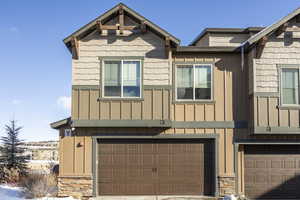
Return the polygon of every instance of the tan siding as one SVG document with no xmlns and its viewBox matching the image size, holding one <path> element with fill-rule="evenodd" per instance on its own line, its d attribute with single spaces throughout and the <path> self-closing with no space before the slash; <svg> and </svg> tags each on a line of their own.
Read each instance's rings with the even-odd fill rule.
<svg viewBox="0 0 300 200">
<path fill-rule="evenodd" d="M 221 121 L 244 120 L 248 119 L 247 112 L 248 114 L 247 102 L 248 100 L 246 96 L 247 92 L 247 84 L 241 84 L 242 81 L 246 80 L 245 72 L 240 69 L 240 55 L 234 54 L 230 56 L 221 54 L 215 55 L 193 55 L 193 54 L 186 56 L 174 54 L 173 62 L 212 62 L 215 64 L 214 71 L 214 82 L 213 87 L 214 95 L 214 102 L 210 103 L 202 103 L 198 104 L 188 103 L 184 104 L 175 102 L 175 105 L 171 107 L 171 113 L 173 113 L 173 119 L 177 121 L 189 121 L 193 119 L 197 121 Z"/>
<path fill-rule="evenodd" d="M 89 110 L 90 108 L 90 119 L 93 120 L 99 119 L 99 106 L 100 106 L 98 102 L 99 94 L 99 90 L 91 90 L 90 93 L 90 102 L 89 104 L 90 106 Z"/>
<path fill-rule="evenodd" d="M 278 104 L 278 98 L 269 98 L 269 110 L 268 108 L 269 114 L 269 126 L 273 127 L 275 126 L 279 126 L 278 121 L 279 123 L 278 115 L 279 117 L 278 113 L 279 115 L 278 111 L 279 112 L 277 108 Z"/>
<path fill-rule="evenodd" d="M 122 103 L 121 101 L 121 119 L 122 119 L 126 120 L 131 119 L 132 111 L 131 113 L 132 109 L 131 111 L 132 104 L 131 102 L 127 102 L 123 101 Z"/>
<path fill-rule="evenodd" d="M 209 36 L 209 46 L 238 46 L 243 42 L 247 40 L 249 36 L 248 34 L 236 34 L 232 33 L 228 34 L 220 33 L 210 33 Z"/>
<path fill-rule="evenodd" d="M 204 105 L 198 104 L 196 104 L 195 107 L 195 120 L 198 121 L 204 121 L 205 119 L 204 115 L 205 115 L 204 109 Z"/>
<path fill-rule="evenodd" d="M 266 126 L 264 127 L 268 126 L 268 98 L 260 98 L 258 102 L 258 112 L 259 118 L 258 125 L 261 126 Z"/>
<path fill-rule="evenodd" d="M 92 163 L 92 141 L 91 137 L 85 137 L 84 151 L 85 155 L 84 166 L 85 166 L 84 173 L 87 174 L 91 174 L 92 172 L 92 165 L 91 167 Z"/>
<path fill-rule="evenodd" d="M 216 115 L 215 117 L 216 121 L 223 121 L 225 120 L 224 115 L 225 117 L 225 109 L 224 100 L 225 96 L 224 81 L 224 72 L 215 67 L 214 70 L 214 80 L 216 86 L 214 87 L 215 91 L 214 90 L 215 96 L 215 102 L 216 100 L 215 107 Z"/>
<path fill-rule="evenodd" d="M 165 90 L 163 93 L 163 119 L 170 119 L 170 106 L 171 92 L 169 90 Z"/>
<path fill-rule="evenodd" d="M 142 102 L 132 102 L 132 119 L 135 120 L 141 120 L 142 118 L 142 112 L 143 114 L 142 108 L 142 104 L 143 106 Z"/>
<path fill-rule="evenodd" d="M 100 118 L 101 120 L 105 120 L 110 119 L 110 103 L 107 101 L 103 101 L 101 102 L 100 100 Z"/>
<path fill-rule="evenodd" d="M 115 101 L 111 101 L 110 104 L 111 113 L 110 115 L 110 119 L 115 120 L 120 120 L 121 118 L 120 119 L 121 115 L 121 103 L 120 101 L 116 102 Z"/>
<path fill-rule="evenodd" d="M 292 31 L 294 39 L 289 45 L 286 38 L 282 34 L 277 37 L 274 35 L 270 36 L 270 37 L 266 44 L 264 48 L 260 59 L 254 59 L 255 75 L 255 81 L 256 87 L 255 92 L 279 92 L 279 79 L 277 67 L 277 64 L 295 64 L 300 65 L 300 56 L 299 58 L 300 50 L 300 43 L 297 37 L 298 33 Z M 289 27 L 293 26 L 299 28 L 299 24 L 295 24 L 294 22 L 289 23 Z"/>
<path fill-rule="evenodd" d="M 96 30 L 79 41 L 79 59 L 72 61 L 72 85 L 99 85 L 101 69 L 101 63 L 97 57 L 114 56 L 140 56 L 144 57 L 144 63 L 143 67 L 144 71 L 143 79 L 145 85 L 169 85 L 171 80 L 170 74 L 170 64 L 168 59 L 165 54 L 165 47 L 164 40 L 148 30 L 145 34 L 135 33 L 133 35 L 131 31 L 124 31 L 124 36 L 120 37 L 113 34 L 108 34 L 105 30 L 101 36 Z M 126 16 L 125 23 L 130 20 L 132 24 L 136 24 Z M 112 21 L 108 23 L 114 23 Z"/>
<path fill-rule="evenodd" d="M 60 138 L 60 145 L 63 147 L 59 149 L 61 150 L 60 154 L 62 158 L 60 159 L 60 163 L 62 166 L 59 173 L 62 175 L 73 174 L 74 172 L 74 164 L 75 160 L 74 153 L 74 137 L 62 137 L 64 138 Z"/>
<path fill-rule="evenodd" d="M 85 156 L 84 147 L 84 137 L 80 136 L 76 136 L 75 138 L 74 136 L 75 142 L 74 146 L 75 148 L 75 161 L 76 163 L 74 167 L 75 170 L 74 171 L 75 174 L 83 174 L 84 172 L 84 167 L 85 161 L 84 154 Z"/>
<path fill-rule="evenodd" d="M 144 91 L 144 96 L 143 107 L 142 111 L 143 110 L 142 114 L 143 118 L 141 119 L 146 120 L 151 120 L 152 118 L 152 104 L 153 106 L 152 97 L 152 91 L 150 90 L 146 90 L 148 91 Z"/>
<path fill-rule="evenodd" d="M 151 119 L 156 120 L 162 120 L 163 118 L 163 91 L 161 90 L 154 90 L 152 91 L 153 95 L 153 104 L 152 108 L 153 112 L 153 118 Z"/>
<path fill-rule="evenodd" d="M 90 97 L 89 90 L 80 90 L 79 93 L 79 100 L 80 104 L 79 109 L 79 119 L 85 120 L 89 119 L 89 107 L 90 99 L 89 101 Z"/>
<path fill-rule="evenodd" d="M 290 127 L 299 127 L 299 111 L 297 110 L 290 110 L 289 113 Z"/>
<path fill-rule="evenodd" d="M 77 112 L 75 108 L 79 108 L 79 115 L 74 116 L 78 118 L 72 118 L 75 119 L 79 119 L 84 120 L 89 119 L 98 120 L 96 119 L 105 120 L 128 120 L 132 119 L 141 120 L 160 120 L 165 119 L 169 120 L 169 109 L 171 96 L 172 94 L 170 90 L 166 89 L 145 89 L 144 94 L 143 101 L 137 100 L 102 100 L 98 101 L 99 95 L 99 89 L 72 89 L 72 102 L 73 112 L 76 113 Z"/>
<path fill-rule="evenodd" d="M 73 119 L 79 119 L 79 109 L 78 111 L 79 105 L 79 91 L 77 90 L 73 90 L 72 93 L 72 109 L 71 114 Z"/>
</svg>

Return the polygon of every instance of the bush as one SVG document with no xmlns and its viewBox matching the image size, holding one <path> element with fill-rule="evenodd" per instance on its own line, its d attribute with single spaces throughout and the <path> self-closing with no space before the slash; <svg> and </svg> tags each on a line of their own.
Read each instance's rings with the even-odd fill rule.
<svg viewBox="0 0 300 200">
<path fill-rule="evenodd" d="M 38 198 L 48 196 L 56 196 L 57 194 L 57 177 L 50 174 L 27 174 L 29 175 L 23 177 L 20 182 L 20 186 L 24 188 L 24 191 L 26 198 Z"/>
<path fill-rule="evenodd" d="M 8 168 L 4 166 L 0 166 L 0 183 L 5 184 L 14 184 L 18 183 L 21 175 L 20 170 L 15 168 L 8 169 Z"/>
</svg>

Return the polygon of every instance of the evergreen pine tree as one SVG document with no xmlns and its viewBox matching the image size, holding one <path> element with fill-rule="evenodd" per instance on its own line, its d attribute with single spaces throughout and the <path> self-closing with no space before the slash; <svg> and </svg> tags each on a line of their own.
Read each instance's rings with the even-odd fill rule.
<svg viewBox="0 0 300 200">
<path fill-rule="evenodd" d="M 2 163 L 6 168 L 10 169 L 14 168 L 20 170 L 21 173 L 26 173 L 27 169 L 27 165 L 26 165 L 28 161 L 26 156 L 23 154 L 25 150 L 25 149 L 21 147 L 23 140 L 20 140 L 18 136 L 20 131 L 22 127 L 17 126 L 15 120 L 11 120 L 9 125 L 5 125 L 5 128 L 6 136 L 2 137 L 1 138 L 0 140 L 2 144 L 1 143 L 0 154 L 0 163 Z"/>
</svg>

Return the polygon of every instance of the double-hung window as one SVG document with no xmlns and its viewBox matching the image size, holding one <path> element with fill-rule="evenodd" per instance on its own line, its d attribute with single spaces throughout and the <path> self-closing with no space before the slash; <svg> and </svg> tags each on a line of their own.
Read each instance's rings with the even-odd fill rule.
<svg viewBox="0 0 300 200">
<path fill-rule="evenodd" d="M 141 60 L 104 60 L 103 65 L 104 63 L 103 72 L 103 97 L 109 97 L 116 98 L 114 97 L 127 98 L 137 98 L 141 97 Z"/>
<path fill-rule="evenodd" d="M 282 67 L 281 70 L 281 104 L 284 105 L 299 105 L 299 68 L 286 67 Z"/>
<path fill-rule="evenodd" d="M 190 64 L 192 65 L 186 64 L 188 65 L 176 65 L 176 99 L 179 100 L 212 100 L 212 65 L 208 64 Z"/>
</svg>

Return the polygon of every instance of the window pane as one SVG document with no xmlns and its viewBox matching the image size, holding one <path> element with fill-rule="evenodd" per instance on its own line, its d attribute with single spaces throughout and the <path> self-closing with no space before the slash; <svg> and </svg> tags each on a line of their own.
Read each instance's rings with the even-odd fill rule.
<svg viewBox="0 0 300 200">
<path fill-rule="evenodd" d="M 193 67 L 191 66 L 179 66 L 181 67 L 177 67 L 177 78 L 176 76 L 177 84 L 177 99 L 193 99 L 193 71 L 192 73 Z"/>
<path fill-rule="evenodd" d="M 195 66 L 195 99 L 211 99 L 211 68 L 208 64 L 208 66 Z"/>
<path fill-rule="evenodd" d="M 104 64 L 105 65 L 104 72 L 104 96 L 113 97 L 120 97 L 121 95 L 121 62 L 119 61 L 105 61 Z"/>
<path fill-rule="evenodd" d="M 140 97 L 140 85 L 141 81 L 140 76 L 140 62 L 138 61 L 123 61 L 123 96 L 126 97 Z"/>
<path fill-rule="evenodd" d="M 298 72 L 299 74 L 298 69 L 282 69 L 282 103 L 285 104 L 297 104 L 299 103 L 298 98 L 299 94 L 298 93 L 298 81 L 299 83 L 298 76 L 299 78 Z"/>
</svg>

